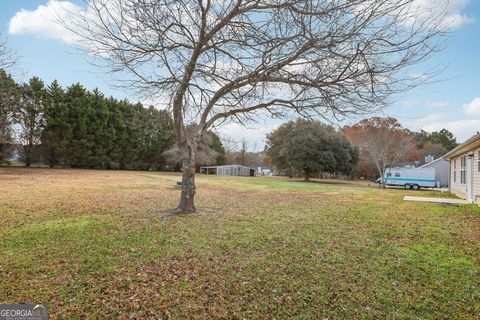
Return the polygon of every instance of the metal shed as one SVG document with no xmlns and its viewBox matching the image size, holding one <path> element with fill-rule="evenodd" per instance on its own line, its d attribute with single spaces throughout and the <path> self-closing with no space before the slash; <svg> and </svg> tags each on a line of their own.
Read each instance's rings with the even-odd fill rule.
<svg viewBox="0 0 480 320">
<path fill-rule="evenodd" d="M 230 176 L 255 176 L 256 170 L 252 168 L 246 166 L 238 165 L 224 165 L 222 166 L 208 166 L 200 167 L 200 173 L 207 174 Z"/>
</svg>

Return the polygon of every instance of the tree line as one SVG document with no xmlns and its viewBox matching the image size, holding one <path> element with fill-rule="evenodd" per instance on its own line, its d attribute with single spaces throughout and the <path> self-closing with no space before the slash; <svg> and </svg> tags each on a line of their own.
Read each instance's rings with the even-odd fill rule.
<svg viewBox="0 0 480 320">
<path fill-rule="evenodd" d="M 18 84 L 4 71 L 0 69 L 0 163 L 16 155 L 28 166 L 34 163 L 42 163 L 53 167 L 58 165 L 79 168 L 180 170 L 182 165 L 182 153 L 176 144 L 173 119 L 168 111 L 105 96 L 97 89 L 90 91 L 78 83 L 63 89 L 56 80 L 48 85 L 35 76 L 23 84 Z M 220 136 L 208 130 L 199 142 L 196 165 L 234 163 L 251 166 L 275 167 L 278 172 L 290 175 L 301 175 L 307 180 L 312 176 L 323 176 L 327 173 L 331 177 L 343 176 L 373 178 L 383 175 L 388 166 L 414 163 L 421 164 L 426 155 L 430 154 L 437 159 L 457 145 L 455 137 L 446 129 L 430 133 L 425 131 L 413 132 L 405 128 L 394 118 L 372 117 L 338 130 L 317 121 L 299 119 L 285 123 L 267 135 L 267 144 L 263 152 L 249 152 L 245 140 L 240 150 L 233 150 L 228 141 L 224 145 Z M 186 128 L 187 136 L 194 136 L 195 124 Z"/>
<path fill-rule="evenodd" d="M 263 162 L 266 166 L 275 167 L 278 173 L 291 176 L 295 175 L 303 176 L 307 182 L 311 176 L 336 178 L 340 176 L 373 179 L 384 175 L 387 169 L 394 166 L 413 165 L 417 166 L 425 163 L 427 154 L 436 160 L 458 145 L 456 139 L 452 133 L 445 129 L 433 132 L 427 132 L 423 130 L 415 132 L 403 127 L 397 119 L 389 117 L 372 117 L 338 130 L 331 126 L 323 124 L 317 121 L 299 119 L 282 125 L 267 135 L 267 143 L 265 156 Z"/>
<path fill-rule="evenodd" d="M 168 111 L 145 106 L 140 103 L 134 103 L 105 96 L 97 89 L 90 91 L 78 83 L 63 89 L 56 80 L 47 86 L 39 77 L 32 77 L 27 83 L 18 84 L 4 71 L 0 69 L 0 162 L 17 157 L 28 167 L 35 163 L 42 163 L 52 167 L 60 165 L 78 168 L 129 169 L 175 169 L 175 160 L 168 157 L 168 150 L 174 148 L 175 136 L 172 117 Z M 221 160 L 222 147 L 218 137 L 213 133 L 209 134 L 216 137 L 210 139 L 205 148 L 213 148 L 207 161 L 213 163 Z"/>
<path fill-rule="evenodd" d="M 390 117 L 383 118 L 379 117 L 373 117 L 368 119 L 364 119 L 350 126 L 345 126 L 342 130 L 351 142 L 359 147 L 360 155 L 359 164 L 356 172 L 356 176 L 372 179 L 384 175 L 387 168 L 395 166 L 412 165 L 420 165 L 425 163 L 425 157 L 430 154 L 434 159 L 438 159 L 458 145 L 456 139 L 452 133 L 445 129 L 433 132 L 427 132 L 423 130 L 415 132 L 403 127 L 397 119 Z"/>
</svg>

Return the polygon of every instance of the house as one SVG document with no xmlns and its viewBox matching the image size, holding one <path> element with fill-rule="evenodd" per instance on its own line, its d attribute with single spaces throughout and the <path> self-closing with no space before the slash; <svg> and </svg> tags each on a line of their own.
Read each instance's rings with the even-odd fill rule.
<svg viewBox="0 0 480 320">
<path fill-rule="evenodd" d="M 255 176 L 256 170 L 242 165 L 224 165 L 220 166 L 208 166 L 200 167 L 200 173 L 209 174 L 219 175 L 232 176 Z"/>
<path fill-rule="evenodd" d="M 450 161 L 450 181 L 449 188 L 452 193 L 454 193 L 460 197 L 466 199 L 470 202 L 480 204 L 480 133 L 477 134 L 452 150 L 445 155 L 444 158 Z"/>
<path fill-rule="evenodd" d="M 426 163 L 418 168 L 434 168 L 435 170 L 435 181 L 440 185 L 438 186 L 444 188 L 449 186 L 450 170 L 450 162 L 442 157 L 435 160 L 434 161 L 432 156 L 427 156 L 426 159 Z"/>
</svg>

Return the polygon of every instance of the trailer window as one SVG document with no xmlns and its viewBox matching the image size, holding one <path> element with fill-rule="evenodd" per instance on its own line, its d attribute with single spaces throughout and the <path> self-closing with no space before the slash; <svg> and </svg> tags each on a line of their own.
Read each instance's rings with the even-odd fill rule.
<svg viewBox="0 0 480 320">
<path fill-rule="evenodd" d="M 386 177 L 387 175 L 387 177 L 391 177 L 391 173 L 387 173 Z"/>
<path fill-rule="evenodd" d="M 464 157 L 461 157 L 461 162 L 460 175 L 460 183 L 462 184 L 466 184 L 466 156 L 462 156 Z"/>
<path fill-rule="evenodd" d="M 400 177 L 401 176 L 400 173 L 395 173 L 395 177 Z"/>
</svg>

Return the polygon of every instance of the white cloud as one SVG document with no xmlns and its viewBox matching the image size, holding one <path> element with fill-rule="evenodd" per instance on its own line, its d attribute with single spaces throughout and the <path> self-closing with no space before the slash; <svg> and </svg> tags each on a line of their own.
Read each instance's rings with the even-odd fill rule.
<svg viewBox="0 0 480 320">
<path fill-rule="evenodd" d="M 248 143 L 249 151 L 260 151 L 264 149 L 265 143 L 266 135 L 276 128 L 280 123 L 275 122 L 271 119 L 268 123 L 258 124 L 253 125 L 246 127 L 236 123 L 230 123 L 222 126 L 217 129 L 221 136 L 226 137 L 231 140 L 237 143 L 237 148 L 240 148 L 240 143 L 244 138 Z"/>
<path fill-rule="evenodd" d="M 402 108 L 408 108 L 410 109 L 422 107 L 431 108 L 444 108 L 449 107 L 452 105 L 449 101 L 445 101 L 439 100 L 440 101 L 429 100 L 425 101 L 413 100 L 403 100 L 399 102 L 399 106 Z"/>
<path fill-rule="evenodd" d="M 476 97 L 469 103 L 463 106 L 463 110 L 466 111 L 464 112 L 470 115 L 475 115 L 480 116 L 480 97 Z"/>
<path fill-rule="evenodd" d="M 458 142 L 463 142 L 470 138 L 480 130 L 480 119 L 473 119 L 471 120 L 465 120 L 451 121 L 431 123 L 424 126 L 423 125 L 423 129 L 427 131 L 436 131 L 440 130 L 444 128 L 452 132 L 456 137 Z"/>
<path fill-rule="evenodd" d="M 73 33 L 58 23 L 58 20 L 72 12 L 81 13 L 83 9 L 74 3 L 67 1 L 50 0 L 44 5 L 40 5 L 37 9 L 30 11 L 23 9 L 19 11 L 10 19 L 8 33 L 12 35 L 28 34 L 43 38 L 47 38 L 59 40 L 69 44 L 74 43 L 78 40 L 78 37 Z"/>
<path fill-rule="evenodd" d="M 433 15 L 445 14 L 442 20 L 440 26 L 447 29 L 458 29 L 465 25 L 473 22 L 475 20 L 470 16 L 463 12 L 470 0 L 418 0 L 411 6 L 412 14 L 411 19 L 408 19 L 407 24 L 412 24 L 419 19 L 427 18 Z"/>
<path fill-rule="evenodd" d="M 88 14 L 87 10 L 70 1 L 54 0 L 49 0 L 46 4 L 40 5 L 34 10 L 30 11 L 23 9 L 17 12 L 10 20 L 8 32 L 13 35 L 26 34 L 33 35 L 38 37 L 54 39 L 70 44 L 77 42 L 78 38 L 74 33 L 68 30 L 56 22 L 59 18 L 65 17 L 70 13 L 81 14 Z M 470 0 L 417 0 L 411 8 L 412 19 L 408 19 L 407 23 L 414 23 L 416 20 L 428 17 L 432 14 L 443 12 L 445 9 L 446 15 L 441 23 L 446 28 L 457 29 L 466 24 L 471 23 L 475 19 L 463 12 Z"/>
<path fill-rule="evenodd" d="M 433 113 L 415 120 L 411 124 L 407 126 L 414 130 L 422 129 L 429 132 L 438 131 L 444 128 L 452 132 L 456 137 L 458 142 L 462 142 L 470 138 L 480 130 L 480 119 L 471 119 L 471 117 L 457 120 L 450 120 L 454 117 L 458 117 L 458 113 L 441 112 L 439 113 Z"/>
<path fill-rule="evenodd" d="M 451 106 L 451 103 L 448 101 L 427 101 L 426 104 L 427 107 L 434 108 L 443 108 Z"/>
</svg>

